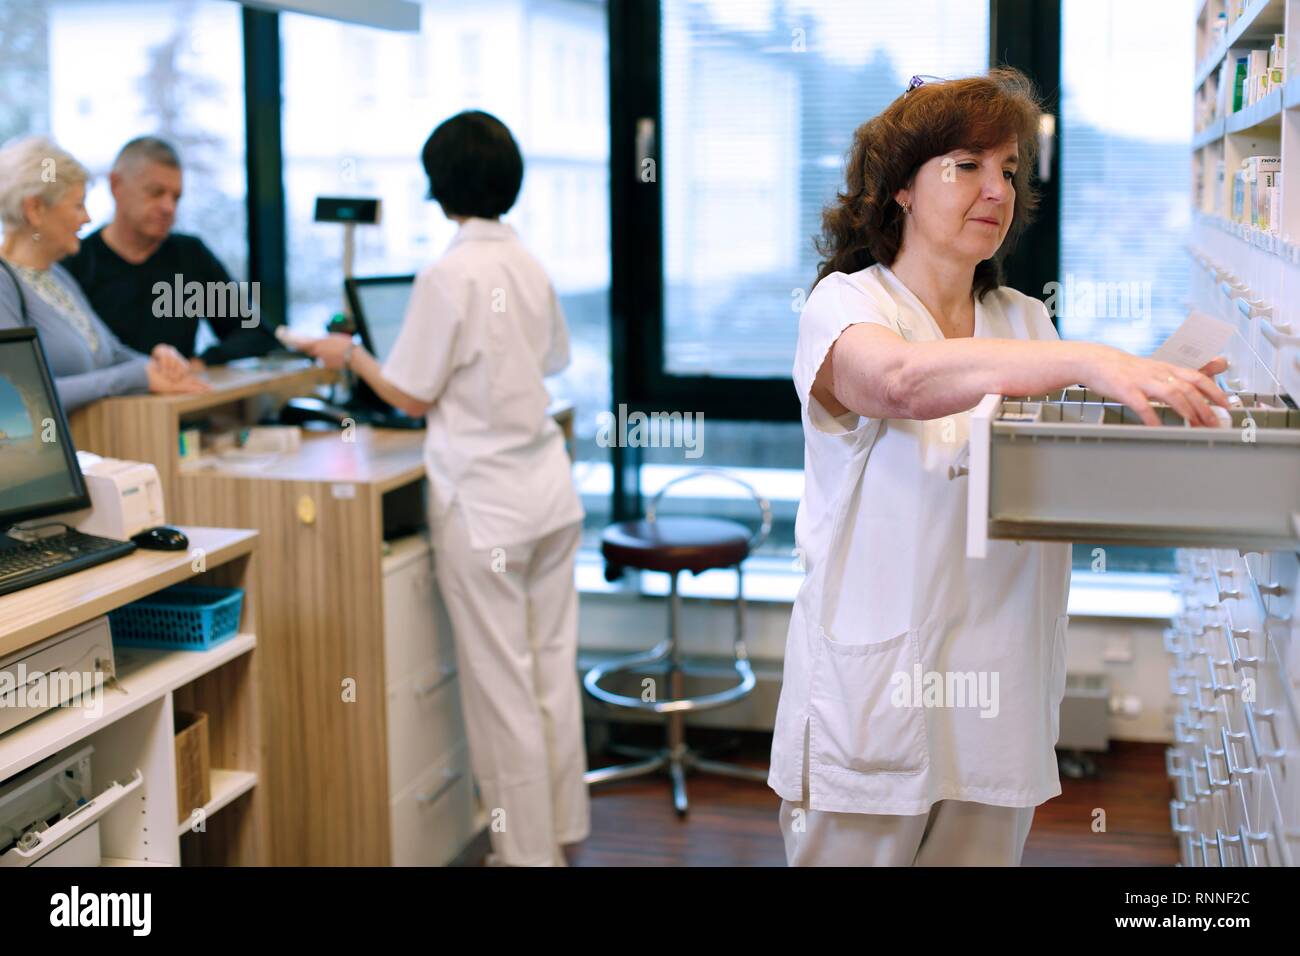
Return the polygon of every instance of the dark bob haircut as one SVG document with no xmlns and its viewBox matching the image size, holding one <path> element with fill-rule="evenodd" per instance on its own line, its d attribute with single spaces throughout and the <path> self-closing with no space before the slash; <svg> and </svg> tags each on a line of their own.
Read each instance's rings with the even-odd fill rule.
<svg viewBox="0 0 1300 956">
<path fill-rule="evenodd" d="M 910 185 L 919 167 L 930 159 L 960 148 L 987 150 L 1014 136 L 1018 141 L 1019 164 L 1013 178 L 1015 193 L 1012 221 L 1003 245 L 994 256 L 976 265 L 972 291 L 980 298 L 1002 284 L 1001 260 L 1030 222 L 1039 200 L 1029 180 L 1036 149 L 1040 110 L 1038 96 L 1026 75 L 1005 66 L 979 76 L 922 85 L 893 101 L 884 111 L 857 128 L 846 164 L 846 187 L 824 211 L 822 235 L 816 246 L 821 256 L 817 281 L 834 272 L 853 273 L 878 262 L 891 267 L 902 245 L 903 213 L 894 197 L 898 190 Z"/>
<path fill-rule="evenodd" d="M 431 134 L 422 149 L 422 163 L 429 179 L 430 197 L 439 203 L 446 214 L 491 219 L 504 214 L 515 204 L 523 179 L 523 159 L 517 144 L 508 128 L 495 117 L 482 111 L 464 111 L 441 123 Z"/>
</svg>

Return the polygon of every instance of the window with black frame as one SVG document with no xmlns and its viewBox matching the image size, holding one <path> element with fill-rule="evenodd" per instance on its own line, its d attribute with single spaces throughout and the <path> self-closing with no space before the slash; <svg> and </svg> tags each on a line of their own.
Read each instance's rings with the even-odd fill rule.
<svg viewBox="0 0 1300 956">
<path fill-rule="evenodd" d="M 679 412 L 699 425 L 692 444 L 660 433 L 630 451 L 643 501 L 693 467 L 720 467 L 748 482 L 772 502 L 775 526 L 764 551 L 773 568 L 791 567 L 794 519 L 803 486 L 802 434 L 790 374 L 800 308 L 816 273 L 821 211 L 843 184 L 843 162 L 855 128 L 900 94 L 913 74 L 956 76 L 985 71 L 990 53 L 988 4 L 938 0 L 903 5 L 852 0 L 758 3 L 739 0 L 662 0 L 657 5 L 658 48 L 646 55 L 657 59 L 659 131 L 654 167 L 637 167 L 642 181 L 659 191 L 656 228 L 635 233 L 632 243 L 658 243 L 644 258 L 661 263 L 661 282 L 632 304 L 628 388 L 643 413 Z M 674 487 L 672 509 L 753 520 L 755 512 L 744 490 L 716 479 Z M 637 311 L 655 299 L 659 316 Z"/>
<path fill-rule="evenodd" d="M 1184 108 L 1193 77 L 1193 46 L 1181 33 L 1164 29 L 1164 24 L 1192 22 L 1195 0 L 1156 0 L 1136 6 L 1113 0 L 1063 0 L 1061 11 L 1061 68 L 1062 76 L 1060 266 L 1056 286 L 1042 295 L 1051 302 L 1061 337 L 1103 342 L 1140 355 L 1150 355 L 1186 317 L 1190 270 L 1184 246 L 1192 217 L 1188 176 L 1192 126 Z M 1079 542 L 1074 549 L 1074 567 L 1089 570 L 1174 573 L 1174 549 L 1101 546 Z"/>
</svg>

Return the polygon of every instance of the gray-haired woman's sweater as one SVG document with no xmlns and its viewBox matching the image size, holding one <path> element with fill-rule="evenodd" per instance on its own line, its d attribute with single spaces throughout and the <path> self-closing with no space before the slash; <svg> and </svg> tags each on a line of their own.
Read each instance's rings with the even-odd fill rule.
<svg viewBox="0 0 1300 956">
<path fill-rule="evenodd" d="M 22 285 L 30 324 L 37 329 L 64 410 L 68 412 L 100 398 L 148 390 L 147 357 L 123 345 L 105 324 L 100 320 L 76 283 L 61 265 L 56 264 L 51 267 L 51 276 L 80 306 L 89 320 L 97 342 L 94 350 L 85 336 L 62 311 L 48 302 L 14 270 L 14 275 Z M 0 268 L 0 329 L 23 327 L 19 295 L 11 275 Z"/>
</svg>

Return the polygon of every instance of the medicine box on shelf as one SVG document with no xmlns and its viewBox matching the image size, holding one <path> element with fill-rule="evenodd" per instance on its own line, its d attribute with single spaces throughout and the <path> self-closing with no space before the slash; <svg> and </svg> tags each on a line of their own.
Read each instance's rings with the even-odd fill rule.
<svg viewBox="0 0 1300 956">
<path fill-rule="evenodd" d="M 971 412 L 967 555 L 983 558 L 989 538 L 1072 541 L 1159 546 L 1228 546 L 1272 551 L 1300 544 L 1300 413 L 1278 397 L 1240 393 L 1242 407 L 1231 410 L 1231 423 L 1217 428 L 1187 426 L 1172 407 L 1153 405 L 1163 424 L 1147 427 L 1128 407 L 1081 388 L 1068 388 L 1058 394 L 1009 398 L 990 394 Z"/>
</svg>

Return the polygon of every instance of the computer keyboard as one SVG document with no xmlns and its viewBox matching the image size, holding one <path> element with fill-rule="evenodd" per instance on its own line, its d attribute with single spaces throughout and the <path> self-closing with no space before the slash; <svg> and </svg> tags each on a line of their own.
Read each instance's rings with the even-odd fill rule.
<svg viewBox="0 0 1300 956">
<path fill-rule="evenodd" d="M 65 532 L 32 541 L 21 541 L 0 533 L 0 595 L 5 594 L 50 580 L 130 554 L 136 549 L 136 544 L 86 534 L 70 529 Z"/>
</svg>

